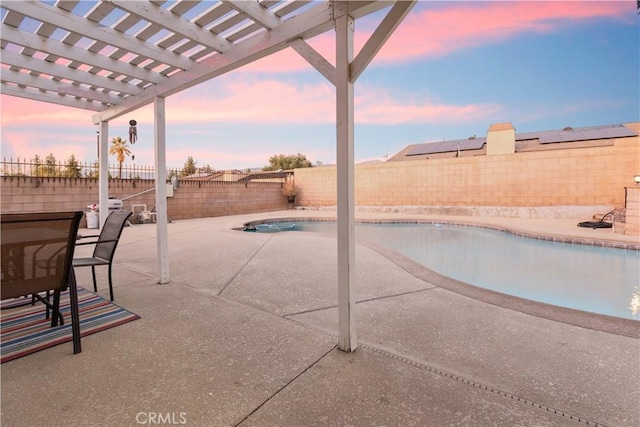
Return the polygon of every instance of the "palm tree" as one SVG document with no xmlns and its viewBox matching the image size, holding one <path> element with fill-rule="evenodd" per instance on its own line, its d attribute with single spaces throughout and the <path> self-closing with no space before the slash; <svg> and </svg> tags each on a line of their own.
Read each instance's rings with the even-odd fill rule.
<svg viewBox="0 0 640 427">
<path fill-rule="evenodd" d="M 123 178 L 122 177 L 122 164 L 124 161 L 126 156 L 129 156 L 131 153 L 127 145 L 127 141 L 119 137 L 114 137 L 111 142 L 112 144 L 109 150 L 109 155 L 116 155 L 119 166 L 119 179 Z"/>
</svg>

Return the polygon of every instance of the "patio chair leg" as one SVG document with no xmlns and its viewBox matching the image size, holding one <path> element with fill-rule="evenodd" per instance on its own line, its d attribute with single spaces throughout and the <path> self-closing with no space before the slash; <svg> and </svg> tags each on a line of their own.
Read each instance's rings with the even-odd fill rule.
<svg viewBox="0 0 640 427">
<path fill-rule="evenodd" d="M 113 303 L 114 300 L 112 282 L 112 273 L 111 262 L 108 267 L 108 277 L 109 283 L 110 299 Z"/>
<path fill-rule="evenodd" d="M 94 292 L 97 292 L 97 283 L 96 279 L 95 266 L 91 266 L 92 270 L 93 283 L 94 287 Z"/>
<path fill-rule="evenodd" d="M 53 305 L 51 323 L 51 327 L 58 326 L 58 321 L 60 321 L 61 327 L 64 323 L 59 307 L 60 307 L 60 291 L 54 291 L 53 300 Z M 49 309 L 47 305 L 47 314 Z"/>
<path fill-rule="evenodd" d="M 46 314 L 45 318 L 48 319 L 49 319 L 49 310 L 50 310 L 48 305 L 46 305 Z M 49 301 L 50 299 L 50 291 L 46 291 L 46 300 Z"/>
<path fill-rule="evenodd" d="M 69 280 L 70 308 L 71 314 L 71 323 L 73 342 L 73 349 L 75 355 L 81 352 L 80 322 L 79 315 L 79 307 L 76 281 L 75 274 L 73 269 L 71 269 Z"/>
</svg>

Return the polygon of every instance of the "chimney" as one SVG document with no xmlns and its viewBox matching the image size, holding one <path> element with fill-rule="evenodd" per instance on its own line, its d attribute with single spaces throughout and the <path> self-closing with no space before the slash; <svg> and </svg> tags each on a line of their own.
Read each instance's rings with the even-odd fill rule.
<svg viewBox="0 0 640 427">
<path fill-rule="evenodd" d="M 486 151 L 487 155 L 492 155 L 511 154 L 515 153 L 515 129 L 509 121 L 504 123 L 492 124 L 489 129 L 487 135 L 487 149 Z"/>
</svg>

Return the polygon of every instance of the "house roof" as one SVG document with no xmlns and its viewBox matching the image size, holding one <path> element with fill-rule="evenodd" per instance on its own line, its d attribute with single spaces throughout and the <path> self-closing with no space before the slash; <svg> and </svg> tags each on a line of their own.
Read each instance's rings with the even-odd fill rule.
<svg viewBox="0 0 640 427">
<path fill-rule="evenodd" d="M 479 138 L 473 138 L 457 140 L 436 142 L 420 144 L 416 146 L 405 154 L 408 156 L 431 154 L 437 153 L 458 151 L 458 149 L 463 150 L 473 150 L 480 149 L 486 142 L 486 137 Z"/>
<path fill-rule="evenodd" d="M 263 180 L 268 179 L 286 179 L 294 174 L 293 170 L 288 170 L 284 171 L 269 171 L 252 173 L 238 180 L 241 181 Z"/>
<path fill-rule="evenodd" d="M 525 140 L 538 139 L 541 144 L 545 144 L 563 142 L 569 142 L 593 140 L 614 138 L 623 137 L 638 136 L 635 132 L 619 123 L 614 125 L 594 126 L 578 128 L 567 127 L 561 130 L 544 131 L 516 134 L 516 141 L 521 141 Z"/>
<path fill-rule="evenodd" d="M 567 142 L 589 141 L 625 137 L 637 136 L 637 133 L 621 124 L 614 124 L 612 125 L 606 125 L 575 128 L 568 127 L 561 130 L 540 131 L 524 133 L 516 133 L 515 140 L 517 142 L 536 140 L 541 144 L 549 144 Z M 473 137 L 468 139 L 424 143 L 416 145 L 404 154 L 407 156 L 412 156 L 451 152 L 470 150 L 480 150 L 488 139 L 485 137 L 477 138 Z"/>
</svg>

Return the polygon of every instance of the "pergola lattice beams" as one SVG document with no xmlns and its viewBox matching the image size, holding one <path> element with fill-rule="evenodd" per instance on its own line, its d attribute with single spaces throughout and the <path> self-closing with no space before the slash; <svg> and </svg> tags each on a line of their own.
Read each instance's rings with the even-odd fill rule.
<svg viewBox="0 0 640 427">
<path fill-rule="evenodd" d="M 287 42 L 304 36 L 307 31 L 317 31 L 319 27 L 331 27 L 331 8 L 326 6 L 318 13 L 318 8 L 314 9 L 314 13 L 299 15 L 284 22 L 269 32 L 264 31 L 234 46 L 222 54 L 213 55 L 197 64 L 186 73 L 178 73 L 168 80 L 146 90 L 134 99 L 128 99 L 103 114 L 94 115 L 94 123 L 103 120 L 109 120 L 132 111 L 152 102 L 157 95 L 165 97 L 189 88 L 233 70 L 283 49 L 288 46 Z"/>
<path fill-rule="evenodd" d="M 81 16 L 76 10 L 83 2 L 60 0 L 53 6 L 40 1 L 21 1 L 7 0 L 0 5 L 6 11 L 3 21 L 1 38 L 3 66 L 1 70 L 2 92 L 40 101 L 48 99 L 55 103 L 101 112 L 119 105 L 119 113 L 101 115 L 98 120 L 113 118 L 148 104 L 154 95 L 167 96 L 266 56 L 291 44 L 303 56 L 314 55 L 303 40 L 332 28 L 331 3 L 306 0 L 221 1 L 128 1 L 124 0 L 98 1 Z M 349 12 L 360 16 L 388 6 L 394 2 L 357 1 L 348 3 Z M 32 31 L 25 28 L 27 18 L 40 24 Z M 17 74 L 28 73 L 33 79 Z M 193 17 L 186 20 L 185 13 Z M 323 61 L 316 56 L 316 63 Z"/>
<path fill-rule="evenodd" d="M 155 5 L 142 2 L 135 2 L 124 0 L 116 0 L 112 3 L 122 10 L 129 12 L 129 13 L 174 33 L 172 37 L 174 42 L 163 41 L 158 44 L 166 49 L 175 43 L 186 40 L 192 43 L 202 45 L 210 48 L 218 52 L 223 52 L 229 49 L 232 45 L 229 41 L 209 31 L 203 31 L 202 27 L 186 20 L 172 12 Z"/>
<path fill-rule="evenodd" d="M 53 104 L 93 111 L 100 111 L 100 105 L 94 102 L 83 100 L 85 99 L 77 99 L 73 97 L 56 93 L 46 92 L 41 91 L 28 87 L 24 88 L 17 86 L 7 84 L 3 82 L 1 86 L 1 93 L 7 95 Z"/>
<path fill-rule="evenodd" d="M 247 16 L 253 20 L 254 24 L 259 25 L 268 30 L 270 30 L 276 27 L 281 23 L 281 19 L 274 14 L 258 4 L 254 2 L 247 2 L 222 0 L 238 12 Z"/>
<path fill-rule="evenodd" d="M 184 69 L 188 69 L 193 65 L 193 61 L 150 43 L 141 43 L 133 37 L 112 28 L 89 22 L 84 18 L 56 7 L 52 7 L 40 2 L 14 1 L 2 2 L 2 7 L 14 12 L 18 12 L 33 19 L 56 26 L 58 28 L 116 47 L 150 58 Z M 90 58 L 86 61 L 90 63 Z"/>
<path fill-rule="evenodd" d="M 166 97 L 221 75 L 274 53 L 288 47 L 290 42 L 312 37 L 333 28 L 333 6 L 329 3 L 323 3 L 310 10 L 286 20 L 270 31 L 261 31 L 237 44 L 230 49 L 220 54 L 213 55 L 194 66 L 185 73 L 177 73 L 166 81 L 146 89 L 136 96 L 125 99 L 118 105 L 111 108 L 107 111 L 94 115 L 94 123 L 115 118 L 128 113 L 152 102 L 155 97 L 159 96 Z M 371 2 L 355 2 L 354 6 L 371 7 Z M 386 7 L 389 3 L 373 2 L 376 6 Z"/>
<path fill-rule="evenodd" d="M 142 17 L 127 13 L 110 28 L 100 27 L 100 22 L 117 8 L 110 2 L 99 2 L 82 17 L 70 13 L 78 2 L 72 1 L 58 2 L 55 8 L 38 2 L 3 2 L 2 7 L 7 10 L 3 23 L 2 42 L 4 65 L 14 72 L 3 72 L 3 93 L 21 94 L 26 98 L 41 100 L 46 99 L 49 91 L 53 102 L 64 105 L 87 108 L 87 100 L 98 102 L 90 110 L 103 110 L 126 95 L 138 93 L 142 88 L 158 83 L 177 71 L 185 69 L 195 64 L 197 60 L 181 55 L 187 48 L 193 50 L 198 44 L 181 35 L 178 40 L 189 40 L 173 52 L 163 48 L 159 43 L 141 43 L 139 34 L 134 38 L 122 33 L 142 21 Z M 220 45 L 229 48 L 231 43 L 197 27 L 201 31 L 193 36 L 197 39 L 206 39 L 206 34 L 212 35 L 215 42 L 210 44 L 216 48 Z M 34 33 L 18 29 L 26 17 L 42 22 Z M 153 23 L 147 27 L 146 39 L 163 30 L 171 31 L 161 24 Z M 199 2 L 175 2 L 170 10 L 187 11 Z M 26 79 L 14 74 L 22 69 L 34 77 L 40 77 L 41 83 L 36 83 L 37 79 Z M 67 34 L 58 41 L 51 37 L 57 29 L 63 29 Z M 83 39 L 92 38 L 89 46 L 75 47 Z M 72 87 L 88 85 L 89 91 L 82 92 Z M 81 78 L 81 73 L 74 74 L 72 70 L 81 68 L 87 76 Z M 189 22 L 176 16 L 179 26 Z M 157 9 L 162 2 L 145 4 Z M 100 53 L 104 48 L 111 49 L 109 56 Z M 141 2 L 121 2 L 127 5 L 141 5 Z M 53 91 L 52 82 L 71 81 L 56 85 Z M 204 46 L 197 54 L 201 56 L 204 49 L 211 49 Z M 160 15 L 157 21 L 166 20 L 166 16 Z M 25 61 L 18 61 L 16 55 L 24 57 Z M 40 92 L 25 89 L 29 85 Z M 45 57 L 37 56 L 37 52 L 46 53 Z M 61 103 L 65 95 L 71 95 Z M 16 47 L 21 48 L 18 55 Z M 115 96 L 107 92 L 116 92 Z"/>
<path fill-rule="evenodd" d="M 82 87 L 49 79 L 39 78 L 26 73 L 21 73 L 17 71 L 9 70 L 4 70 L 2 77 L 3 82 L 9 82 L 19 86 L 35 88 L 42 91 L 46 91 L 58 93 L 62 95 L 69 95 L 78 98 L 90 99 L 101 102 L 106 105 L 118 103 L 121 99 L 105 92 L 89 89 L 83 89 Z"/>
<path fill-rule="evenodd" d="M 112 71 L 116 75 L 124 75 L 136 79 L 147 81 L 153 83 L 159 83 L 167 78 L 159 73 L 158 73 L 135 66 L 135 65 L 93 52 L 93 49 L 97 47 L 98 43 L 96 43 L 86 50 L 69 44 L 56 42 L 36 34 L 26 32 L 10 27 L 4 27 L 2 30 L 2 39 L 15 45 L 21 46 L 31 49 L 35 51 L 46 52 L 57 58 L 63 58 L 80 63 L 86 62 L 88 57 L 91 57 L 91 65 L 93 69 Z M 98 51 L 107 46 L 103 43 L 101 48 Z M 92 69 L 88 72 L 94 72 Z"/>
</svg>

